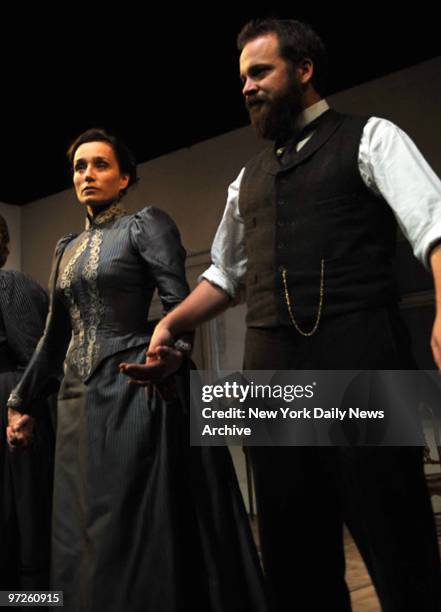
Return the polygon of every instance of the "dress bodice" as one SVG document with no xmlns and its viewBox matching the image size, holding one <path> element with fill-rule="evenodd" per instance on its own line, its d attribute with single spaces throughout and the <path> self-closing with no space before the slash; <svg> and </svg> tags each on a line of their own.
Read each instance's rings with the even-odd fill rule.
<svg viewBox="0 0 441 612">
<path fill-rule="evenodd" d="M 152 206 L 128 216 L 119 204 L 115 204 L 86 223 L 86 230 L 77 236 L 69 235 L 59 241 L 54 256 L 50 285 L 50 308 L 44 334 L 20 383 L 11 395 L 8 404 L 17 408 L 25 403 L 30 406 L 33 398 L 46 395 L 49 388 L 53 388 L 52 380 L 61 378 L 64 358 L 69 366 L 74 367 L 83 381 L 87 383 L 104 359 L 121 351 L 142 345 L 147 348 L 149 339 L 148 326 L 148 313 L 154 291 L 157 289 L 165 313 L 184 300 L 189 291 L 185 276 L 185 254 L 176 225 L 167 214 Z"/>
<path fill-rule="evenodd" d="M 133 215 L 126 215 L 119 205 L 113 206 L 87 224 L 86 230 L 70 242 L 66 247 L 60 262 L 55 289 L 57 296 L 69 312 L 72 330 L 72 340 L 67 356 L 83 378 L 89 376 L 96 365 L 106 356 L 135 345 L 148 343 L 147 327 L 149 306 L 156 286 L 166 312 L 184 298 L 188 291 L 185 281 L 184 261 L 185 253 L 179 241 L 175 225 L 163 212 L 153 207 L 148 207 Z"/>
</svg>

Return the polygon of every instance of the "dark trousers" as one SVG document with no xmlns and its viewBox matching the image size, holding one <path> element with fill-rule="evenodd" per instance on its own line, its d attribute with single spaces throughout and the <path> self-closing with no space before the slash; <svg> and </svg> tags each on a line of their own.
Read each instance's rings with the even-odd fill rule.
<svg viewBox="0 0 441 612">
<path fill-rule="evenodd" d="M 385 612 L 421 611 L 432 612 L 441 610 L 441 582 L 440 563 L 431 506 L 424 477 L 421 447 L 253 447 L 251 451 L 255 480 L 264 567 L 277 612 L 329 610 L 344 612 L 351 610 L 348 590 L 344 579 L 345 565 L 342 532 L 344 522 L 349 527 L 368 568 Z M 410 369 L 414 367 L 409 347 L 408 336 L 396 309 L 381 308 L 345 315 L 322 321 L 316 334 L 305 338 L 292 328 L 250 328 L 247 333 L 245 368 L 258 370 L 327 369 Z"/>
</svg>

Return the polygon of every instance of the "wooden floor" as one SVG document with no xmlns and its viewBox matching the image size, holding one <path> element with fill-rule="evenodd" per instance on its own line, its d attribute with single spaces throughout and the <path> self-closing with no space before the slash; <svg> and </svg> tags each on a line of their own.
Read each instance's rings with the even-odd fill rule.
<svg viewBox="0 0 441 612">
<path fill-rule="evenodd" d="M 351 599 L 353 612 L 382 612 L 373 586 L 363 561 L 354 542 L 349 534 L 345 532 L 346 579 L 351 595 Z"/>
<path fill-rule="evenodd" d="M 372 584 L 368 573 L 356 546 L 349 533 L 345 530 L 345 546 L 346 568 L 346 579 L 351 595 L 351 599 L 353 612 L 381 612 L 381 608 L 374 588 Z M 252 520 L 252 528 L 258 549 L 259 547 L 256 523 Z"/>
</svg>

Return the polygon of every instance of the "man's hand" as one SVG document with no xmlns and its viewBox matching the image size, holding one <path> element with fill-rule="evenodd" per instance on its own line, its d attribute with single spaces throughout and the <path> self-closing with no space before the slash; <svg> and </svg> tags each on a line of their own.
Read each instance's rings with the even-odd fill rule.
<svg viewBox="0 0 441 612">
<path fill-rule="evenodd" d="M 23 414 L 11 408 L 8 408 L 8 426 L 6 431 L 7 435 L 7 441 L 10 449 L 15 450 L 19 448 L 24 448 L 28 446 L 32 440 L 35 421 L 33 417 L 27 414 Z"/>
</svg>

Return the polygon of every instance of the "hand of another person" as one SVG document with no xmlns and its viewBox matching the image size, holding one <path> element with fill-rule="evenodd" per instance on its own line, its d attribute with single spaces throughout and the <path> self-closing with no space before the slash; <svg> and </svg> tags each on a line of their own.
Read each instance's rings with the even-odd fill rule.
<svg viewBox="0 0 441 612">
<path fill-rule="evenodd" d="M 32 440 L 35 421 L 33 417 L 27 414 L 24 414 L 9 407 L 8 410 L 8 426 L 6 432 L 8 445 L 11 450 L 15 450 L 19 448 L 24 448 L 28 446 Z"/>
<path fill-rule="evenodd" d="M 164 380 L 179 368 L 182 362 L 182 353 L 173 348 L 174 338 L 168 329 L 159 324 L 155 329 L 151 339 L 147 353 L 145 364 L 130 363 L 121 363 L 119 367 L 121 372 L 125 374 L 131 378 L 131 382 L 135 384 L 146 385 Z"/>
</svg>

